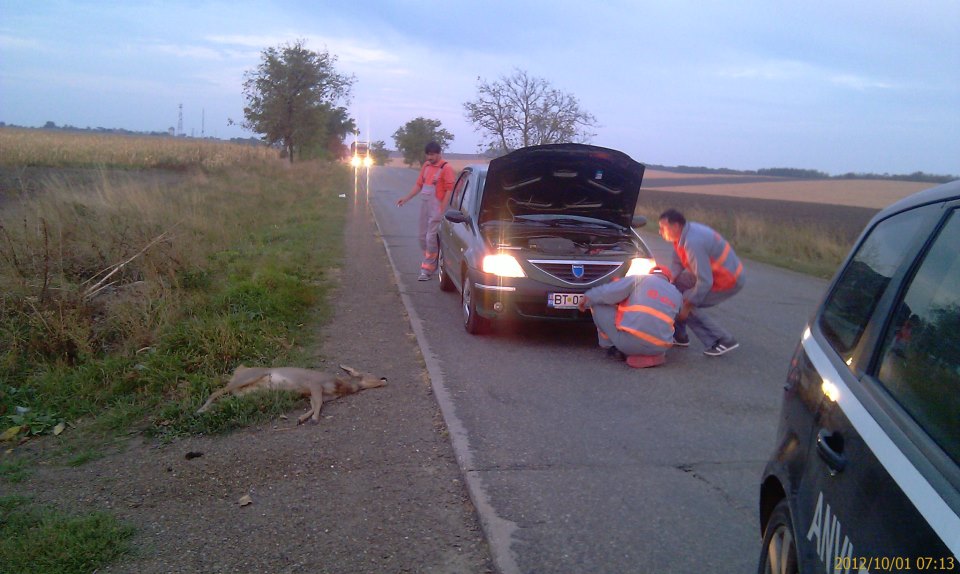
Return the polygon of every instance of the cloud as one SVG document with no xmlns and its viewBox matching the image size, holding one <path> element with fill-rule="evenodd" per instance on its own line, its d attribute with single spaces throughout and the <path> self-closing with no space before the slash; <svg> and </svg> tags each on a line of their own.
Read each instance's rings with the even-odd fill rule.
<svg viewBox="0 0 960 574">
<path fill-rule="evenodd" d="M 172 55 L 182 58 L 219 61 L 224 59 L 224 52 L 210 48 L 199 46 L 186 46 L 166 44 L 153 45 L 153 49 L 161 53 Z"/>
<path fill-rule="evenodd" d="M 838 86 L 847 87 L 862 91 L 873 89 L 892 89 L 898 87 L 894 84 L 883 81 L 850 74 L 838 74 L 829 78 L 830 82 Z"/>
<path fill-rule="evenodd" d="M 755 80 L 771 82 L 797 82 L 801 81 L 809 85 L 826 84 L 863 91 L 873 89 L 893 89 L 896 85 L 886 81 L 867 77 L 860 75 L 834 70 L 800 61 L 792 60 L 768 60 L 763 62 L 741 66 L 734 66 L 722 68 L 717 72 L 720 77 L 736 80 Z"/>
<path fill-rule="evenodd" d="M 32 50 L 37 50 L 43 47 L 41 43 L 35 39 L 22 38 L 6 34 L 7 33 L 0 33 L 0 49 L 12 49 L 19 50 L 23 49 Z"/>
<path fill-rule="evenodd" d="M 814 68 L 806 63 L 790 60 L 770 60 L 763 62 L 742 66 L 721 68 L 718 73 L 720 77 L 735 79 L 754 79 L 772 81 L 789 81 L 814 75 Z"/>
<path fill-rule="evenodd" d="M 277 46 L 292 42 L 291 38 L 295 39 L 302 37 L 302 35 L 292 34 L 285 35 L 280 34 L 276 35 L 216 35 L 208 36 L 204 39 L 215 44 L 221 44 L 251 48 L 263 49 L 269 47 Z"/>
<path fill-rule="evenodd" d="M 337 57 L 342 63 L 363 65 L 378 64 L 394 64 L 402 59 L 393 52 L 363 42 L 352 38 L 342 38 L 326 36 L 318 36 L 313 34 L 291 33 L 284 35 L 280 34 L 272 35 L 225 35 L 207 36 L 207 40 L 213 43 L 231 46 L 239 46 L 261 50 L 268 48 L 291 44 L 299 39 L 303 39 L 307 48 L 315 50 L 321 49 L 326 50 Z"/>
</svg>

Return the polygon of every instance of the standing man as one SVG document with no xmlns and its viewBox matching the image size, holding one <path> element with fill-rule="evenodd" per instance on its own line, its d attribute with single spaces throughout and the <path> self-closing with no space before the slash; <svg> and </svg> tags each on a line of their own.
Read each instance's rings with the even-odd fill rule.
<svg viewBox="0 0 960 574">
<path fill-rule="evenodd" d="M 437 235 L 442 214 L 442 205 L 448 193 L 454 186 L 454 173 L 449 164 L 441 159 L 441 147 L 436 141 L 428 142 L 424 149 L 426 160 L 422 166 L 416 183 L 408 195 L 398 200 L 397 207 L 402 206 L 416 195 L 420 195 L 419 239 L 423 256 L 418 281 L 428 281 L 437 267 L 439 251 Z"/>
<path fill-rule="evenodd" d="M 656 273 L 649 275 L 629 276 L 589 289 L 577 305 L 582 312 L 590 308 L 598 333 L 599 345 L 611 355 L 625 359 L 628 365 L 635 368 L 653 367 L 665 363 L 665 352 L 673 346 L 674 320 L 682 303 L 682 295 L 662 274 Z"/>
<path fill-rule="evenodd" d="M 728 242 L 718 233 L 706 225 L 687 221 L 681 212 L 671 208 L 661 214 L 659 220 L 659 232 L 665 240 L 673 243 L 674 251 L 668 271 L 668 277 L 683 295 L 683 304 L 676 321 L 675 344 L 679 346 L 689 346 L 689 338 L 685 330 L 687 323 L 706 348 L 704 354 L 711 356 L 720 356 L 739 347 L 739 343 L 711 317 L 704 313 L 703 309 L 716 305 L 730 298 L 742 289 L 744 282 L 743 265 Z"/>
</svg>

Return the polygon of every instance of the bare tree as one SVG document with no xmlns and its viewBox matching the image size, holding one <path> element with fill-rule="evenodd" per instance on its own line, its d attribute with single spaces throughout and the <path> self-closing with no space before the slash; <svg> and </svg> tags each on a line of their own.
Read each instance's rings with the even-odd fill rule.
<svg viewBox="0 0 960 574">
<path fill-rule="evenodd" d="M 516 69 L 512 76 L 502 77 L 496 82 L 479 81 L 477 99 L 464 104 L 467 119 L 474 125 L 475 131 L 482 133 L 485 139 L 483 143 L 490 149 L 507 151 L 532 145 L 572 142 L 587 142 L 594 134 L 588 131 L 596 125 L 596 118 L 587 111 L 582 109 L 576 97 L 555 88 L 545 79 L 531 76 L 525 71 Z"/>
</svg>

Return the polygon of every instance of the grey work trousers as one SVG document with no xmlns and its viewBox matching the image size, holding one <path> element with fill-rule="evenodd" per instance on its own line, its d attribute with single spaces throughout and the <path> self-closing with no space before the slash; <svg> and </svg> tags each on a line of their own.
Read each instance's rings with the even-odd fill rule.
<svg viewBox="0 0 960 574">
<path fill-rule="evenodd" d="M 740 292 L 744 284 L 744 278 L 742 274 L 733 288 L 723 291 L 710 291 L 702 302 L 692 309 L 685 322 L 675 321 L 675 332 L 685 334 L 687 325 L 707 349 L 720 341 L 730 341 L 734 337 L 725 329 L 709 314 L 703 309 L 712 307 L 726 300 Z M 696 278 L 690 271 L 683 270 L 673 283 L 682 294 L 696 285 Z"/>
</svg>

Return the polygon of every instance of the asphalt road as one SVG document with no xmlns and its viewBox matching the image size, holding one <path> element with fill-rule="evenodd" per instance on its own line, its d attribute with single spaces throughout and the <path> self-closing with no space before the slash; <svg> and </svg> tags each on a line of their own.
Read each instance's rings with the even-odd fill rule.
<svg viewBox="0 0 960 574">
<path fill-rule="evenodd" d="M 773 447 L 786 368 L 803 326 L 826 285 L 824 281 L 746 261 L 747 284 L 741 294 L 716 309 L 717 316 L 740 341 L 741 348 L 721 358 L 705 357 L 695 337 L 689 348 L 670 350 L 666 366 L 639 371 L 605 357 L 597 347 L 592 325 L 538 324 L 476 336 L 467 335 L 461 323 L 458 293 L 441 293 L 436 281 L 418 282 L 417 203 L 397 209 L 396 200 L 410 190 L 417 173 L 411 169 L 382 167 L 372 170 L 368 189 L 355 201 L 370 201 L 433 384 L 499 570 L 505 573 L 754 572 L 759 551 L 757 500 L 760 472 Z M 659 258 L 667 257 L 670 249 L 652 231 L 643 234 Z"/>
</svg>

